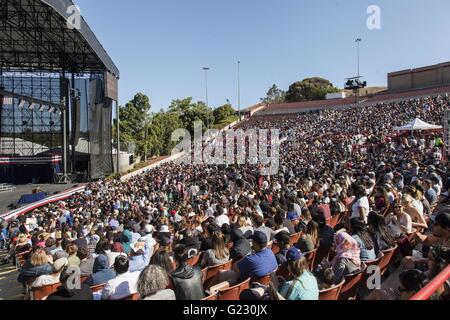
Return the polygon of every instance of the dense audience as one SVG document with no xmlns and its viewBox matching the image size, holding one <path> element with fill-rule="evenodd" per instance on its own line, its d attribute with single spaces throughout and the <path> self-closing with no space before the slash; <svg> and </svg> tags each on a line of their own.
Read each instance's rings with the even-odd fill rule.
<svg viewBox="0 0 450 320">
<path fill-rule="evenodd" d="M 85 191 L 58 203 L 50 204 L 11 221 L 2 221 L 0 245 L 10 251 L 4 263 L 25 261 L 20 267 L 18 279 L 27 294 L 35 288 L 61 282 L 61 286 L 48 299 L 85 299 L 122 300 L 137 295 L 144 300 L 201 300 L 225 287 L 237 285 L 251 278 L 252 285 L 241 293 L 241 299 L 318 300 L 321 291 L 341 284 L 345 277 L 362 271 L 388 249 L 398 248 L 384 280 L 391 272 L 396 281 L 391 290 L 383 288 L 370 292 L 362 290 L 357 298 L 408 299 L 448 265 L 450 240 L 450 169 L 443 157 L 442 132 L 397 133 L 393 129 L 417 118 L 436 124 L 441 123 L 450 98 L 446 95 L 339 110 L 329 110 L 299 115 L 286 120 L 263 121 L 251 118 L 240 128 L 279 129 L 286 140 L 281 144 L 279 173 L 273 176 L 264 176 L 259 165 L 192 165 L 170 162 L 125 181 L 103 180 L 88 185 Z M 229 267 L 211 274 L 204 270 L 230 262 Z M 448 299 L 448 285 L 433 296 L 437 299 Z M 70 282 L 77 276 L 83 284 L 75 287 Z M 308 258 L 316 249 L 316 262 L 311 264 Z M 100 285 L 100 291 L 90 290 Z M 262 279 L 270 277 L 269 284 Z"/>
</svg>

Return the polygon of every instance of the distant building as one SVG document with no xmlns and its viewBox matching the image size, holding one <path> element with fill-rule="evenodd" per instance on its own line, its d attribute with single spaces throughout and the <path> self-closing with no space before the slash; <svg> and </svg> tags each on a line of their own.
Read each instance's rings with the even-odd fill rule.
<svg viewBox="0 0 450 320">
<path fill-rule="evenodd" d="M 450 62 L 446 62 L 439 64 L 414 69 L 410 69 L 389 73 L 388 76 L 388 90 L 392 91 L 428 88 L 436 86 L 450 85 Z"/>
<path fill-rule="evenodd" d="M 343 99 L 347 98 L 347 96 L 346 92 L 342 91 L 343 92 L 331 93 L 327 94 L 326 96 L 326 100 L 339 99 Z"/>
</svg>

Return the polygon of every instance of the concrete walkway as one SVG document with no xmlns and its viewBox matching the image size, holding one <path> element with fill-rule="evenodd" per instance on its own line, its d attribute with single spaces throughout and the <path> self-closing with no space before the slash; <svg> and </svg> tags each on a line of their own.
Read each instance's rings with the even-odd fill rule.
<svg viewBox="0 0 450 320">
<path fill-rule="evenodd" d="M 0 265 L 0 300 L 23 300 L 24 296 L 22 293 L 22 285 L 17 281 L 18 273 L 15 267 L 12 263 L 5 265 Z M 5 256 L 7 251 L 1 250 L 0 253 L 0 262 Z"/>
</svg>

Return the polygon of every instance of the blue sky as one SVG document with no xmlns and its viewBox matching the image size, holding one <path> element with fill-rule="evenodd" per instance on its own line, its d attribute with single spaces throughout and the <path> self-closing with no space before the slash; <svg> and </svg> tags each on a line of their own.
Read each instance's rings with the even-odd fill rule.
<svg viewBox="0 0 450 320">
<path fill-rule="evenodd" d="M 311 76 L 320 76 L 328 79 L 341 88 L 345 78 L 356 74 L 356 46 L 354 41 L 358 36 L 363 39 L 361 46 L 361 72 L 369 86 L 386 85 L 387 72 L 438 63 L 450 60 L 450 42 L 448 38 L 450 27 L 450 1 L 444 0 L 271 0 L 74 0 L 80 7 L 82 14 L 121 71 L 121 78 L 119 83 L 120 105 L 126 104 L 136 92 L 142 92 L 150 96 L 153 112 L 167 107 L 173 99 L 191 96 L 196 100 L 205 100 L 205 80 L 202 67 L 209 66 L 209 101 L 211 106 L 223 105 L 228 98 L 237 107 L 237 61 L 241 60 L 241 94 L 242 108 L 259 102 L 273 83 L 286 90 L 292 82 Z M 368 6 L 375 4 L 381 8 L 381 30 L 369 30 L 366 25 Z"/>
</svg>

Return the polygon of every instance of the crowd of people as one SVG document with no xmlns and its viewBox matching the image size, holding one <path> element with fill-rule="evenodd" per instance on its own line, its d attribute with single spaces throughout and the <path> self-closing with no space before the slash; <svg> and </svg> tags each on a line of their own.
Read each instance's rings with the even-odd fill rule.
<svg viewBox="0 0 450 320">
<path fill-rule="evenodd" d="M 393 129 L 417 118 L 439 125 L 450 102 L 447 94 L 340 110 L 325 110 L 296 116 L 289 119 L 266 121 L 250 118 L 240 128 L 279 129 L 287 139 L 281 144 L 279 172 L 275 175 L 263 176 L 259 165 L 193 165 L 170 162 L 125 181 L 103 180 L 88 184 L 86 190 L 64 201 L 47 205 L 1 225 L 1 245 L 10 251 L 4 263 L 14 263 L 18 254 L 26 261 L 20 267 L 18 281 L 23 284 L 25 293 L 46 285 L 57 283 L 63 284 L 46 299 L 117 300 L 126 299 L 135 294 L 146 300 L 201 300 L 214 293 L 224 283 L 233 286 L 252 278 L 251 287 L 240 294 L 241 300 L 318 300 L 321 291 L 340 284 L 345 277 L 363 269 L 366 263 L 377 259 L 383 251 L 397 247 L 390 271 L 401 269 L 396 286 L 389 290 L 379 289 L 369 295 L 375 299 L 409 299 L 448 264 L 450 241 L 450 167 L 444 158 L 442 132 L 406 134 L 396 133 Z M 202 269 L 230 262 L 231 266 L 206 281 Z M 327 254 L 313 265 L 308 263 L 308 253 L 318 248 Z M 447 299 L 449 289 L 446 283 L 432 298 Z M 328 222 L 337 215 L 343 218 L 333 228 Z M 264 284 L 257 281 L 267 275 L 272 275 L 270 284 Z M 290 241 L 295 234 L 301 235 L 295 244 Z M 201 257 L 194 266 L 189 263 L 196 256 Z M 81 285 L 73 286 L 74 277 L 79 278 Z M 102 290 L 93 292 L 92 288 L 102 284 Z M 359 299 L 367 298 L 370 292 L 365 292 Z"/>
</svg>

